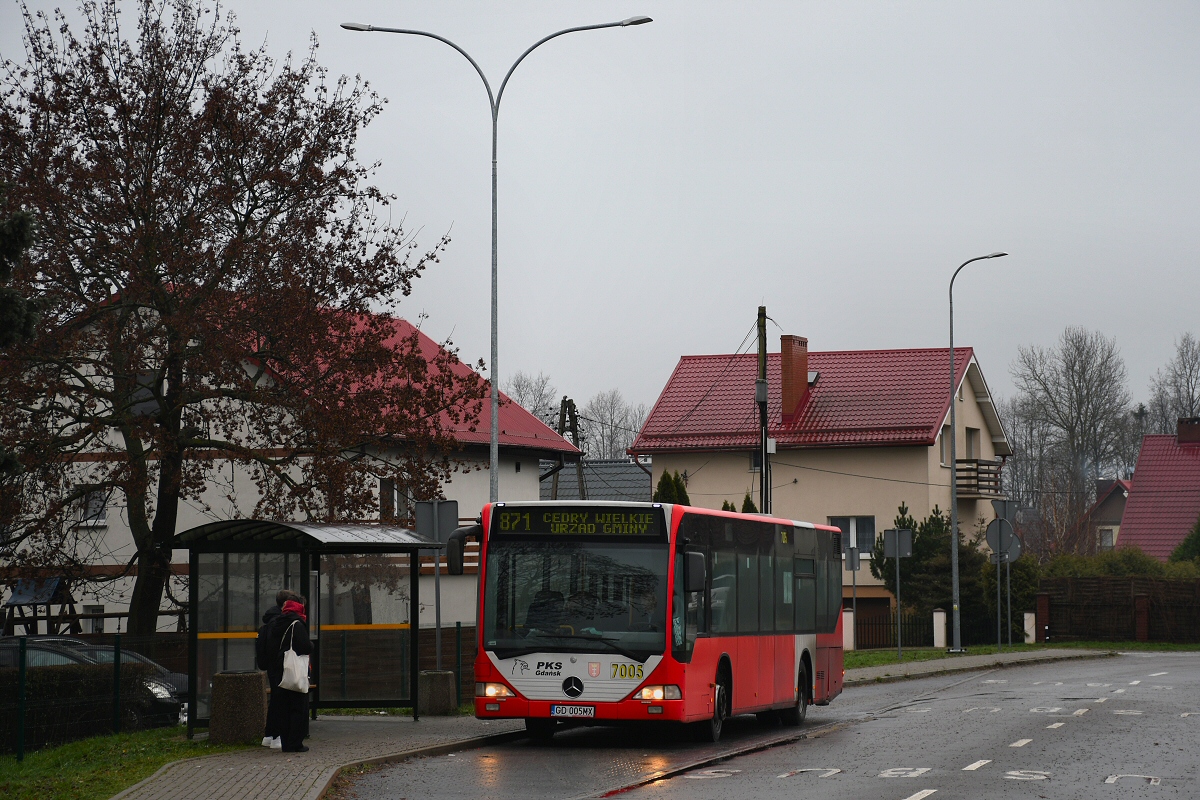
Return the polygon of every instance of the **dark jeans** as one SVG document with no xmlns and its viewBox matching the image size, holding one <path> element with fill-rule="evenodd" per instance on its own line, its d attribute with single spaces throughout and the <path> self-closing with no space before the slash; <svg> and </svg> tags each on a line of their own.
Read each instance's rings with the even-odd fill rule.
<svg viewBox="0 0 1200 800">
<path fill-rule="evenodd" d="M 284 702 L 280 700 L 280 695 L 287 691 L 275 686 L 271 690 L 268 696 L 268 704 L 264 736 L 273 738 L 281 736 L 284 728 L 281 716 Z"/>
<path fill-rule="evenodd" d="M 295 692 L 276 687 L 272 692 L 272 699 L 278 708 L 277 717 L 283 751 L 295 751 L 300 748 L 307 733 L 307 720 L 309 701 L 308 694 Z"/>
</svg>

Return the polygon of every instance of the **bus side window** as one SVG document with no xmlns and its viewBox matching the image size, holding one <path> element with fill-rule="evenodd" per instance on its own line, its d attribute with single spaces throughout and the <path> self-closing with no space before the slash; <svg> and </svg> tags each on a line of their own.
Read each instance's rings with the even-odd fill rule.
<svg viewBox="0 0 1200 800">
<path fill-rule="evenodd" d="M 841 580 L 843 572 L 843 564 L 839 553 L 834 552 L 834 557 L 830 560 L 828 572 L 830 579 L 829 583 L 828 614 L 825 625 L 825 632 L 830 633 L 835 632 L 842 606 L 843 587 Z"/>
<path fill-rule="evenodd" d="M 759 568 L 758 564 L 759 556 L 757 552 L 746 552 L 747 547 L 737 552 L 737 629 L 739 633 L 752 633 L 758 631 L 759 613 Z"/>
<path fill-rule="evenodd" d="M 815 611 L 816 625 L 819 632 L 824 632 L 827 625 L 828 615 L 829 585 L 829 562 L 825 559 L 819 558 L 815 560 L 816 574 L 816 607 Z"/>
<path fill-rule="evenodd" d="M 711 601 L 712 633 L 731 633 L 736 631 L 737 609 L 737 592 L 736 569 L 737 555 L 730 549 L 714 549 L 712 554 Z"/>
<path fill-rule="evenodd" d="M 774 557 L 769 554 L 759 554 L 760 572 L 760 608 L 759 631 L 769 631 L 775 630 L 775 591 L 773 587 L 774 579 Z"/>
<path fill-rule="evenodd" d="M 813 633 L 816 629 L 816 594 L 815 563 L 813 559 L 797 558 L 793 562 L 796 575 L 796 628 L 799 633 Z"/>
<path fill-rule="evenodd" d="M 791 631 L 795 629 L 794 594 L 793 559 L 789 557 L 776 556 L 775 561 L 776 622 L 775 627 L 777 631 Z"/>
</svg>

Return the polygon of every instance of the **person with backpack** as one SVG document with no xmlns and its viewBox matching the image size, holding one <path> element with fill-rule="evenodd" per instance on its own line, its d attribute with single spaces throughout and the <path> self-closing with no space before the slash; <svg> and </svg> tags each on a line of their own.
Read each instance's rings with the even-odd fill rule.
<svg viewBox="0 0 1200 800">
<path fill-rule="evenodd" d="M 274 618 L 270 625 L 269 643 L 271 648 L 268 674 L 271 684 L 272 702 L 277 705 L 277 720 L 282 752 L 306 753 L 309 748 L 302 744 L 307 729 L 308 691 L 295 691 L 282 686 L 285 676 L 285 655 L 292 650 L 299 656 L 311 655 L 314 648 L 308 632 L 305 598 L 292 592 L 294 598 L 285 599 L 279 616 Z M 307 674 L 302 677 L 307 685 Z"/>
<path fill-rule="evenodd" d="M 281 589 L 275 596 L 276 604 L 264 613 L 256 641 L 256 662 L 258 669 L 268 672 L 269 686 L 276 687 L 281 679 L 281 671 L 274 670 L 270 640 L 270 631 L 273 621 L 282 614 L 281 608 L 288 599 L 298 599 L 299 595 L 287 589 Z M 266 723 L 262 745 L 274 749 L 280 749 L 282 745 L 280 734 L 279 714 L 281 707 L 277 700 L 279 693 L 273 690 L 269 693 Z"/>
</svg>

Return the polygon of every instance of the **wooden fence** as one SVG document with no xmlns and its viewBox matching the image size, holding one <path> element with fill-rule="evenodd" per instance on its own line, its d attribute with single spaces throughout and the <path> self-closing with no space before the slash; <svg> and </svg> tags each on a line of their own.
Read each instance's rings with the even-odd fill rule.
<svg viewBox="0 0 1200 800">
<path fill-rule="evenodd" d="M 1200 581 L 1183 581 L 1136 577 L 1093 577 L 1089 578 L 1051 578 L 1040 581 L 1037 608 L 1037 641 L 1129 641 L 1200 642 Z"/>
</svg>

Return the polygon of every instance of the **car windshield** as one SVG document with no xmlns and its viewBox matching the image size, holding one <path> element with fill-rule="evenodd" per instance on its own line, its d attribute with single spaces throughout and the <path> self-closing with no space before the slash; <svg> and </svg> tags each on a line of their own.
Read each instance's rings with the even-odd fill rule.
<svg viewBox="0 0 1200 800">
<path fill-rule="evenodd" d="M 641 661 L 665 650 L 667 547 L 661 543 L 642 544 L 568 541 L 493 540 L 489 545 L 485 593 L 484 646 L 502 658 L 538 651 L 579 652 L 610 652 Z"/>
</svg>

